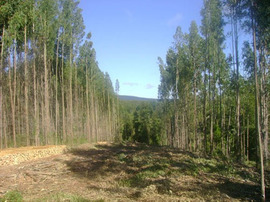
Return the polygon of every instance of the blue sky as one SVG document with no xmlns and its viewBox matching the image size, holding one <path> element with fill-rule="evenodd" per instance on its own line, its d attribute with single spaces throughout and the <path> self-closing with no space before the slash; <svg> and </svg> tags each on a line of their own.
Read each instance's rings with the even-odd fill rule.
<svg viewBox="0 0 270 202">
<path fill-rule="evenodd" d="M 80 7 L 84 10 L 82 12 L 86 29 L 86 33 L 91 32 L 94 45 L 97 55 L 97 60 L 101 71 L 110 73 L 109 74 L 114 85 L 117 78 L 120 84 L 120 95 L 130 95 L 149 98 L 157 98 L 158 94 L 158 86 L 160 82 L 160 77 L 157 59 L 158 55 L 165 60 L 166 52 L 172 43 L 174 34 L 177 26 L 181 26 L 183 32 L 188 32 L 191 21 L 194 20 L 200 25 L 201 18 L 200 12 L 203 2 L 202 0 L 81 0 Z"/>
</svg>

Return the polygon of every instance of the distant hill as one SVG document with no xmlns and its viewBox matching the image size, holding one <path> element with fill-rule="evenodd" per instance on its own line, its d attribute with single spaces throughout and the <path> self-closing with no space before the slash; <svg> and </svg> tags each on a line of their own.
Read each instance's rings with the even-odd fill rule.
<svg viewBox="0 0 270 202">
<path fill-rule="evenodd" d="M 157 99 L 151 98 L 145 98 L 133 96 L 119 95 L 119 99 L 125 101 L 157 101 Z"/>
</svg>

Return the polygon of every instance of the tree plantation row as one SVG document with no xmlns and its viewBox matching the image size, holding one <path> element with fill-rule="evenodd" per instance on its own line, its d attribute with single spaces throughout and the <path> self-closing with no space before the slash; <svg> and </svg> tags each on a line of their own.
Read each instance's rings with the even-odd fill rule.
<svg viewBox="0 0 270 202">
<path fill-rule="evenodd" d="M 265 200 L 264 177 L 264 162 L 268 165 L 269 131 L 269 100 L 270 80 L 269 76 L 270 24 L 269 18 L 270 8 L 270 1 L 264 0 L 204 0 L 204 4 L 201 10 L 201 27 L 197 26 L 196 22 L 192 22 L 188 33 L 182 33 L 181 26 L 177 28 L 172 45 L 167 52 L 165 61 L 158 57 L 161 79 L 159 87 L 159 102 L 151 104 L 147 103 L 137 104 L 137 108 L 127 103 L 123 105 L 125 113 L 121 113 L 124 121 L 122 131 L 124 139 L 154 144 L 168 145 L 195 152 L 202 152 L 207 155 L 242 161 L 251 160 L 256 161 L 261 170 L 261 182 L 263 200 Z M 225 54 L 225 43 L 226 39 L 231 41 L 232 45 L 230 54 Z M 246 42 L 240 44 L 239 36 L 246 32 Z M 225 28 L 229 29 L 229 33 L 224 32 Z"/>
<path fill-rule="evenodd" d="M 234 157 L 239 160 L 257 160 L 257 139 L 259 130 L 262 136 L 264 155 L 265 160 L 268 160 L 269 106 L 269 38 L 266 8 L 270 10 L 269 3 L 263 1 L 259 4 L 252 5 L 250 1 L 226 1 L 210 0 L 204 2 L 204 6 L 201 11 L 202 25 L 199 29 L 194 20 L 190 26 L 189 33 L 183 33 L 179 26 L 174 36 L 173 46 L 168 49 L 165 62 L 158 57 L 161 79 L 159 90 L 159 102 L 150 104 L 146 103 L 121 101 L 121 114 L 123 122 L 122 133 L 124 139 L 131 139 L 152 144 L 158 144 L 169 145 L 191 151 L 202 151 L 206 154 L 215 155 L 223 155 L 229 158 Z M 229 36 L 233 42 L 233 52 L 226 56 L 224 52 L 225 39 L 224 28 L 225 24 L 231 28 Z M 246 31 L 250 31 L 255 36 L 249 40 L 240 45 L 238 41 L 240 27 Z M 160 141 L 155 141 L 146 135 L 159 127 L 154 138 Z M 139 121 L 144 125 L 141 129 L 137 129 Z M 242 44 L 241 56 L 239 49 Z M 139 135 L 140 131 L 145 131 Z M 144 135 L 145 137 L 137 138 Z"/>
<path fill-rule="evenodd" d="M 240 1 L 230 0 L 224 1 L 210 0 L 204 2 L 204 6 L 201 11 L 202 23 L 200 29 L 193 21 L 190 26 L 189 33 L 182 33 L 181 28 L 177 28 L 174 38 L 173 46 L 168 50 L 165 63 L 159 57 L 159 64 L 161 76 L 161 83 L 159 87 L 159 96 L 164 104 L 163 107 L 164 113 L 168 116 L 165 120 L 169 138 L 168 143 L 172 145 L 193 151 L 200 149 L 209 154 L 222 153 L 228 157 L 232 155 L 240 159 L 248 159 L 254 154 L 256 159 L 256 153 L 251 147 L 256 148 L 255 142 L 259 131 L 262 135 L 264 154 L 265 159 L 268 160 L 268 142 L 269 122 L 268 118 L 269 100 L 268 92 L 269 88 L 269 23 L 267 23 L 267 13 L 270 9 L 268 1 L 258 1 L 252 5 L 252 1 Z M 224 28 L 226 23 L 230 29 L 229 37 L 232 42 L 232 51 L 227 57 L 224 52 L 225 40 Z M 239 33 L 246 31 L 252 33 L 250 41 L 245 41 L 243 45 L 238 43 Z M 256 94 L 259 99 L 256 101 Z M 240 55 L 240 45 L 242 50 Z M 258 110 L 258 118 L 256 115 Z"/>
<path fill-rule="evenodd" d="M 82 40 L 84 33 L 84 26 L 81 10 L 78 6 L 78 0 L 10 0 L 0 2 L 0 33 L 1 37 L 0 78 L 0 124 L 1 148 L 35 145 L 77 143 L 88 141 L 112 141 L 116 134 L 118 122 L 117 113 L 117 98 L 114 92 L 109 75 L 100 71 L 95 55 L 95 51 L 90 40 L 92 34 L 88 34 L 83 44 Z"/>
</svg>

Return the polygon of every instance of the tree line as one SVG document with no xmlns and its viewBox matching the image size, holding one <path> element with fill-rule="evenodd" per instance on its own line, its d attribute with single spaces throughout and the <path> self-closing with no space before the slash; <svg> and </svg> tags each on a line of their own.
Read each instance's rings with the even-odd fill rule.
<svg viewBox="0 0 270 202">
<path fill-rule="evenodd" d="M 162 116 L 163 116 L 161 108 L 162 107 L 161 103 L 153 101 L 126 101 L 120 100 L 120 114 L 121 126 L 120 130 L 123 141 L 134 141 L 144 143 L 151 145 L 166 145 L 166 139 L 164 131 L 164 125 L 162 122 Z"/>
<path fill-rule="evenodd" d="M 263 179 L 263 168 L 264 162 L 268 164 L 269 154 L 269 92 L 270 88 L 269 67 L 269 39 L 270 27 L 269 17 L 270 5 L 269 1 L 263 0 L 258 1 L 252 0 L 204 0 L 201 12 L 201 24 L 200 29 L 194 21 L 190 24 L 189 33 L 183 33 L 180 26 L 176 30 L 172 47 L 168 50 L 165 62 L 160 58 L 158 58 L 161 77 L 161 82 L 159 88 L 159 97 L 163 105 L 163 120 L 166 133 L 166 144 L 189 151 L 201 151 L 208 155 L 222 156 L 240 161 L 253 160 L 260 162 L 261 172 Z M 232 41 L 231 54 L 225 54 L 225 42 L 226 38 L 224 30 L 225 26 L 229 29 L 228 40 Z M 239 42 L 239 32 L 250 33 L 243 45 Z M 264 187 L 262 196 L 265 197 Z M 242 45 L 242 51 L 239 50 Z"/>
<path fill-rule="evenodd" d="M 123 139 L 141 142 L 149 144 L 167 145 L 189 151 L 202 153 L 208 156 L 214 156 L 241 162 L 248 161 L 256 161 L 261 170 L 261 177 L 262 197 L 265 201 L 264 164 L 269 164 L 269 100 L 270 80 L 269 76 L 270 24 L 269 18 L 270 4 L 268 0 L 204 0 L 201 12 L 201 27 L 197 25 L 195 21 L 191 22 L 188 33 L 183 33 L 181 27 L 177 27 L 173 40 L 173 45 L 167 50 L 165 62 L 159 56 L 158 61 L 160 72 L 159 101 L 152 103 L 133 103 L 133 107 L 126 104 L 121 104 L 125 112 L 121 114 L 123 122 L 122 131 Z M 225 54 L 226 39 L 231 41 L 231 52 Z M 245 33 L 246 39 L 242 45 L 239 41 L 239 35 Z M 230 33 L 224 32 L 225 27 Z"/>
<path fill-rule="evenodd" d="M 91 33 L 87 34 L 84 42 L 84 25 L 81 10 L 78 6 L 79 1 L 75 0 L 6 0 L 0 2 L 0 111 L 0 141 L 1 148 L 35 145 L 54 144 L 71 144 L 89 141 L 113 141 L 118 133 L 117 99 L 108 73 L 102 73 L 96 60 L 96 53 L 91 40 Z"/>
</svg>

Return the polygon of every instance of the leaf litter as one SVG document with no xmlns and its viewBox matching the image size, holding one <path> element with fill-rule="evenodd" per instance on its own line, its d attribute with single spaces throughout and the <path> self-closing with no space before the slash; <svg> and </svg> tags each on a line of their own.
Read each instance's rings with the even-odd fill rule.
<svg viewBox="0 0 270 202">
<path fill-rule="evenodd" d="M 15 165 L 12 160 L 2 165 L 0 169 L 0 198 L 5 196 L 9 191 L 15 190 L 22 194 L 24 201 L 256 201 L 260 200 L 259 174 L 255 168 L 243 165 L 225 163 L 216 159 L 207 159 L 195 154 L 167 147 L 159 147 L 149 146 L 142 144 L 125 144 L 118 145 L 103 143 L 101 144 L 86 144 L 63 150 L 64 146 L 60 146 L 62 150 L 56 146 L 43 148 L 43 157 L 39 151 L 39 156 L 32 154 L 38 151 L 35 147 L 23 150 L 19 149 L 14 149 L 10 152 L 0 156 L 0 163 L 2 158 L 17 158 L 23 156 L 23 152 L 27 151 L 29 157 Z"/>
</svg>

